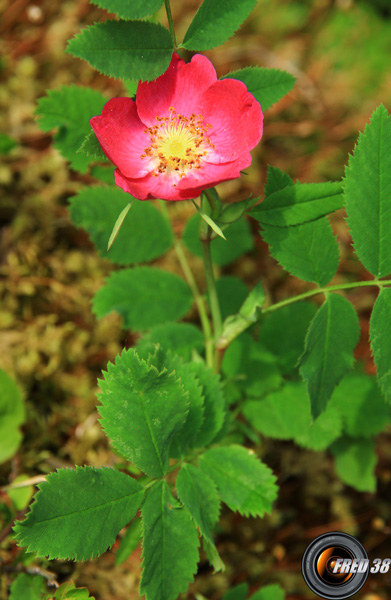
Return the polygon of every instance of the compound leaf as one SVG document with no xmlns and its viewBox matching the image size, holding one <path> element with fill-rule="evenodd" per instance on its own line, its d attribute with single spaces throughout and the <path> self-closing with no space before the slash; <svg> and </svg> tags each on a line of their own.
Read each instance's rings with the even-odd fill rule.
<svg viewBox="0 0 391 600">
<path fill-rule="evenodd" d="M 287 185 L 282 189 L 273 192 L 270 196 L 266 196 L 263 202 L 255 207 L 250 211 L 250 215 L 254 218 L 262 225 L 269 225 L 281 227 L 288 227 L 303 224 L 320 218 L 342 207 L 343 203 L 342 185 L 338 182 L 327 182 L 325 183 L 312 183 L 308 184 L 296 183 L 292 185 Z"/>
<path fill-rule="evenodd" d="M 214 544 L 212 533 L 213 528 L 219 517 L 220 506 L 220 502 L 215 483 L 206 473 L 189 464 L 184 464 L 179 472 L 176 482 L 176 487 L 179 498 L 187 508 L 200 532 L 210 544 Z"/>
<path fill-rule="evenodd" d="M 116 553 L 115 564 L 117 566 L 122 564 L 133 552 L 141 542 L 142 532 L 142 523 L 140 518 L 135 518 L 127 530 L 124 536 L 121 540 L 119 549 Z"/>
<path fill-rule="evenodd" d="M 225 415 L 225 401 L 222 390 L 220 378 L 202 362 L 194 362 L 189 365 L 191 370 L 195 375 L 202 389 L 202 393 L 204 400 L 204 419 L 193 445 L 196 447 L 202 447 L 212 442 L 223 426 Z"/>
<path fill-rule="evenodd" d="M 380 105 L 373 113 L 370 122 L 360 136 L 345 172 L 344 189 L 349 226 L 357 255 L 365 267 L 376 277 L 383 277 L 391 273 L 391 155 L 390 151 L 391 143 L 391 120 L 384 106 Z"/>
<path fill-rule="evenodd" d="M 305 349 L 300 361 L 300 372 L 303 378 L 307 383 L 307 387 L 311 402 L 311 411 L 314 418 L 318 417 L 325 409 L 328 401 L 332 394 L 335 387 L 346 373 L 352 366 L 354 361 L 353 352 L 359 337 L 359 324 L 357 314 L 350 302 L 340 295 L 330 294 L 317 312 L 310 326 L 306 336 Z"/>
<path fill-rule="evenodd" d="M 16 577 L 11 586 L 9 600 L 42 600 L 43 594 L 46 588 L 44 579 L 40 576 L 35 576 L 23 573 L 21 573 Z"/>
<path fill-rule="evenodd" d="M 134 199 L 131 211 L 123 223 L 114 243 L 108 252 L 107 247 L 110 235 L 119 215 L 133 198 L 118 188 L 102 186 L 84 188 L 75 196 L 70 199 L 70 215 L 74 224 L 87 230 L 100 255 L 120 265 L 127 265 L 151 261 L 165 253 L 172 244 L 173 238 L 171 229 L 167 221 L 156 207 L 152 203 L 138 201 Z"/>
<path fill-rule="evenodd" d="M 239 3 L 235 0 L 204 0 L 191 23 L 185 35 L 183 42 L 183 47 L 189 50 L 199 51 L 208 50 L 222 44 L 233 35 L 252 11 L 256 4 L 256 0 L 243 0 Z"/>
<path fill-rule="evenodd" d="M 198 560 L 198 538 L 196 528 L 186 508 L 179 507 L 176 501 L 172 496 L 165 481 L 159 481 L 148 492 L 142 510 L 143 534 L 143 569 L 140 587 L 140 594 L 145 594 L 147 600 L 176 600 L 179 594 L 186 592 L 189 583 L 195 574 Z"/>
<path fill-rule="evenodd" d="M 95 295 L 93 301 L 93 313 L 100 318 L 114 311 L 118 312 L 123 318 L 125 328 L 132 328 L 136 330 L 143 330 L 165 322 L 180 319 L 190 309 L 192 302 L 191 292 L 183 279 L 174 274 L 150 267 L 138 267 L 131 269 L 125 269 L 111 274 L 104 285 Z"/>
<path fill-rule="evenodd" d="M 17 542 L 29 551 L 33 551 L 42 557 L 83 560 L 98 556 L 107 550 L 113 543 L 118 533 L 135 515 L 142 501 L 144 492 L 142 486 L 133 478 L 113 469 L 85 466 L 75 470 L 61 469 L 47 476 L 47 481 L 39 485 L 39 491 L 25 520 L 16 524 L 15 529 Z"/>
<path fill-rule="evenodd" d="M 383 288 L 380 292 L 373 308 L 370 323 L 370 339 L 374 360 L 377 367 L 377 377 L 379 385 L 388 402 L 391 402 L 391 325 L 390 321 L 391 301 L 391 288 Z"/>
<path fill-rule="evenodd" d="M 95 114 L 100 114 L 107 99 L 99 92 L 86 87 L 73 85 L 62 87 L 58 90 L 50 90 L 46 96 L 39 99 L 36 111 L 41 129 L 46 132 L 58 127 L 58 131 L 54 137 L 55 146 L 66 159 L 70 161 L 72 168 L 83 173 L 87 171 L 89 164 L 96 158 L 78 152 L 87 135 L 92 131 L 88 120 Z"/>
<path fill-rule="evenodd" d="M 148 81 L 155 79 L 161 75 L 169 66 L 173 50 L 172 40 L 169 31 L 161 25 L 145 21 L 117 21 L 111 20 L 104 23 L 97 23 L 86 28 L 68 43 L 67 51 L 77 57 L 86 60 L 90 65 L 106 75 L 124 79 L 134 79 Z"/>
<path fill-rule="evenodd" d="M 230 78 L 241 80 L 246 85 L 249 92 L 253 94 L 255 98 L 261 105 L 262 110 L 265 111 L 270 108 L 273 104 L 277 102 L 293 88 L 296 80 L 294 76 L 283 70 L 260 67 L 247 67 L 245 68 L 231 72 L 221 78 L 223 79 Z"/>
<path fill-rule="evenodd" d="M 338 474 L 342 481 L 361 492 L 376 492 L 376 478 L 374 473 L 377 461 L 377 454 L 376 456 L 374 441 L 370 439 L 352 439 L 345 437 L 336 441 L 330 449 L 335 458 L 335 466 Z"/>
<path fill-rule="evenodd" d="M 142 19 L 155 13 L 159 9 L 163 2 L 163 0 L 133 0 L 129 2 L 122 0 L 92 0 L 92 3 L 103 9 L 105 9 L 123 19 L 129 20 L 136 19 L 134 20 Z"/>
<path fill-rule="evenodd" d="M 275 478 L 270 469 L 257 458 L 252 451 L 237 445 L 218 447 L 207 450 L 200 458 L 200 468 L 212 478 L 218 489 L 221 500 L 227 504 L 231 510 L 237 511 L 244 516 L 263 516 L 265 512 L 270 512 L 272 504 L 277 494 L 277 487 L 275 483 Z"/>
<path fill-rule="evenodd" d="M 112 441 L 112 445 L 126 458 L 152 477 L 161 477 L 168 470 L 169 451 L 171 442 L 175 434 L 183 427 L 189 407 L 187 396 L 182 384 L 174 374 L 170 374 L 166 371 L 160 372 L 154 367 L 139 358 L 135 350 L 131 348 L 122 352 L 116 359 L 115 364 L 109 363 L 103 379 L 98 382 L 102 392 L 99 397 L 102 404 L 98 409 L 101 416 L 101 423 L 105 432 Z"/>
</svg>

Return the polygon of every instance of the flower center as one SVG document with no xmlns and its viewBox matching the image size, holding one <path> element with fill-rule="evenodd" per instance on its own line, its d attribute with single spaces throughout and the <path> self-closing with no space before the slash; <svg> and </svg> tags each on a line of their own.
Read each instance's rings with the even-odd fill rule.
<svg viewBox="0 0 391 600">
<path fill-rule="evenodd" d="M 157 176 L 164 173 L 175 174 L 180 178 L 185 176 L 190 169 L 202 169 L 202 162 L 208 154 L 208 149 L 214 149 L 215 147 L 207 136 L 208 131 L 213 126 L 209 124 L 204 124 L 202 115 L 193 114 L 189 117 L 177 114 L 173 107 L 169 107 L 170 117 L 156 117 L 157 124 L 148 128 L 143 131 L 149 134 L 151 143 L 144 151 L 140 159 L 150 158 L 154 159 L 155 165 L 153 175 Z"/>
</svg>

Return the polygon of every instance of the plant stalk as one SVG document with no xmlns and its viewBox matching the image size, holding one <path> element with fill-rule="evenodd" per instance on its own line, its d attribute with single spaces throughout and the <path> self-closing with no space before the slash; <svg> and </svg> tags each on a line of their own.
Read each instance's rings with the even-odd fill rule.
<svg viewBox="0 0 391 600">
<path fill-rule="evenodd" d="M 176 51 L 178 46 L 176 37 L 174 24 L 169 0 L 164 0 L 165 6 L 168 22 L 169 28 L 171 35 L 173 41 L 174 51 Z"/>
</svg>

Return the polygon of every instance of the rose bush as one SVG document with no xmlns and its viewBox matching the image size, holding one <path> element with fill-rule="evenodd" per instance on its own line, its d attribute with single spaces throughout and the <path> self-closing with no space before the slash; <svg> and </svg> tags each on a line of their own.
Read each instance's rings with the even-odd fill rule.
<svg viewBox="0 0 391 600">
<path fill-rule="evenodd" d="M 260 105 L 242 82 L 234 79 L 218 80 L 212 63 L 204 56 L 197 54 L 187 64 L 174 52 L 169 69 L 154 82 L 141 82 L 138 87 L 136 100 L 117 97 L 107 102 L 101 114 L 92 118 L 90 123 L 105 154 L 116 165 L 115 181 L 118 186 L 140 200 L 157 198 L 174 201 L 197 198 L 204 189 L 212 187 L 218 183 L 239 177 L 241 171 L 251 164 L 250 150 L 254 148 L 261 139 L 263 127 L 263 115 Z"/>
</svg>

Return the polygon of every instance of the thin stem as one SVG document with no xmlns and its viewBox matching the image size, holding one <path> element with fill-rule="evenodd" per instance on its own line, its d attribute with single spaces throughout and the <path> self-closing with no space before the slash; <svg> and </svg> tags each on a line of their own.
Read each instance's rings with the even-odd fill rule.
<svg viewBox="0 0 391 600">
<path fill-rule="evenodd" d="M 196 282 L 187 260 L 182 244 L 179 240 L 175 238 L 174 243 L 174 248 L 178 259 L 196 304 L 200 319 L 205 342 L 206 364 L 211 367 L 213 366 L 213 339 L 210 321 L 207 312 L 204 299 L 199 290 Z M 165 216 L 170 224 L 169 212 L 164 201 L 160 201 L 160 205 Z"/>
<path fill-rule="evenodd" d="M 177 49 L 178 45 L 177 43 L 175 31 L 170 4 L 169 0 L 164 0 L 165 2 L 165 6 L 168 22 L 171 35 L 173 41 L 174 51 Z"/>
<path fill-rule="evenodd" d="M 331 286 L 327 286 L 310 290 L 301 294 L 287 299 L 262 309 L 262 313 L 263 315 L 299 301 L 319 294 L 326 294 L 330 292 L 363 287 L 376 286 L 381 287 L 391 285 L 391 280 L 369 280 L 371 281 L 351 282 L 353 283 L 338 284 Z"/>
<path fill-rule="evenodd" d="M 220 308 L 215 281 L 211 256 L 211 245 L 210 234 L 211 230 L 208 225 L 208 234 L 207 239 L 201 239 L 202 245 L 206 282 L 209 296 L 215 339 L 219 337 L 222 327 L 222 321 Z"/>
</svg>

